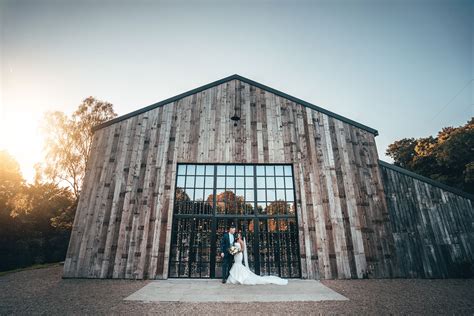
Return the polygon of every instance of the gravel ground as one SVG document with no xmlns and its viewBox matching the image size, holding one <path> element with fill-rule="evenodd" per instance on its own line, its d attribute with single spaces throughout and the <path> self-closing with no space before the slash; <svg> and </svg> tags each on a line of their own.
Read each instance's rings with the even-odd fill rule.
<svg viewBox="0 0 474 316">
<path fill-rule="evenodd" d="M 229 304 L 215 303 L 146 303 L 122 300 L 148 283 L 148 281 L 61 279 L 62 266 L 54 266 L 42 269 L 17 272 L 0 277 L 0 314 L 41 314 L 45 315 L 58 314 L 175 314 L 250 314 L 352 314 L 362 315 L 371 314 L 375 315 L 388 314 L 463 314 L 474 315 L 474 279 L 449 279 L 445 280 L 401 279 L 366 280 L 324 280 L 322 283 L 350 299 L 349 301 L 301 302 L 264 303 L 233 303 Z"/>
</svg>

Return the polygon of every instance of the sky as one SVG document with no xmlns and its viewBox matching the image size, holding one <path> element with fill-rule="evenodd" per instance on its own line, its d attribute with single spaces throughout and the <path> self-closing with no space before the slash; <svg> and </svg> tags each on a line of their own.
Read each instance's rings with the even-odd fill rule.
<svg viewBox="0 0 474 316">
<path fill-rule="evenodd" d="M 122 115 L 194 88 L 233 74 L 238 74 L 314 104 L 378 130 L 377 145 L 380 159 L 391 162 L 384 152 L 390 143 L 406 137 L 424 137 L 435 134 L 443 127 L 464 125 L 474 114 L 474 1 L 443 0 L 312 1 L 81 1 L 0 0 L 0 150 L 5 149 L 16 158 L 26 179 L 32 181 L 34 177 L 33 165 L 43 159 L 43 137 L 38 128 L 46 111 L 62 111 L 70 115 L 85 97 L 92 96 L 112 103 L 117 113 Z"/>
</svg>

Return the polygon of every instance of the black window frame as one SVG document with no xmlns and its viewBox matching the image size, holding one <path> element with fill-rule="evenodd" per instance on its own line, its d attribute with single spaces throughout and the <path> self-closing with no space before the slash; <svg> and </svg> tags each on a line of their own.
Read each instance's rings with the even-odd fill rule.
<svg viewBox="0 0 474 316">
<path fill-rule="evenodd" d="M 284 275 L 285 278 L 301 278 L 301 264 L 299 240 L 297 206 L 295 178 L 293 164 L 285 163 L 266 163 L 262 164 L 246 163 L 201 163 L 179 162 L 176 168 L 171 238 L 168 277 L 173 278 L 186 277 L 191 278 L 191 266 L 192 262 L 188 260 L 188 276 L 172 275 L 171 270 L 172 264 L 177 264 L 179 268 L 182 263 L 172 259 L 172 247 L 177 245 L 178 232 L 175 232 L 175 221 L 184 218 L 195 221 L 199 219 L 207 219 L 211 221 L 210 260 L 210 271 L 208 278 L 216 278 L 216 265 L 219 261 L 218 254 L 218 241 L 216 229 L 218 221 L 226 220 L 235 222 L 249 220 L 253 220 L 253 235 L 254 265 L 255 273 L 261 274 L 261 264 L 260 240 L 262 236 L 260 229 L 261 224 L 268 225 L 272 219 L 276 224 L 276 231 L 273 232 L 273 236 L 277 236 L 276 249 L 270 249 L 278 254 L 278 275 L 282 276 L 282 258 L 279 253 L 283 246 L 282 243 L 293 245 L 291 249 L 286 249 L 286 253 L 292 250 L 292 255 L 296 254 L 296 258 L 287 256 L 284 263 L 288 265 L 289 275 Z M 212 190 L 212 213 L 176 213 L 182 202 L 177 201 L 176 197 L 178 180 L 179 176 L 184 176 L 185 181 L 184 190 L 190 188 L 194 194 L 198 188 L 205 192 Z M 228 201 L 224 201 L 224 212 L 217 212 L 217 203 L 216 198 L 220 187 L 217 186 L 218 178 L 223 176 L 226 186 L 222 189 L 227 190 L 227 177 L 233 177 L 234 186 L 229 188 L 236 195 L 237 190 L 244 190 L 244 212 L 240 214 L 232 214 L 226 213 Z M 276 198 L 278 189 L 283 190 L 285 197 L 285 214 L 265 214 L 270 203 L 267 199 L 268 189 L 273 190 Z M 265 201 L 258 200 L 257 178 L 264 178 Z M 202 187 L 196 188 L 196 178 L 202 176 L 197 174 L 197 166 L 204 165 L 204 183 Z M 246 190 L 253 191 L 253 213 L 247 213 Z M 213 189 L 207 187 L 207 171 L 209 167 L 213 170 Z M 285 219 L 287 223 L 293 222 L 293 232 L 289 231 L 289 224 L 284 232 L 280 231 L 280 221 Z M 187 170 L 189 166 L 193 166 L 193 186 L 188 188 L 187 179 L 188 175 Z M 236 177 L 243 177 L 243 188 L 236 188 Z M 274 188 L 267 188 L 267 177 L 273 177 Z M 267 207 L 262 214 L 257 207 L 259 202 L 264 203 Z M 276 177 L 281 177 L 283 181 L 283 188 L 277 188 Z M 253 188 L 247 188 L 247 177 L 253 178 Z M 243 166 L 244 175 L 237 175 L 237 166 Z M 287 190 L 290 190 L 293 197 L 292 201 L 287 200 Z M 282 167 L 283 175 L 277 175 L 276 166 Z M 203 211 L 206 206 L 208 197 L 203 196 Z M 257 174 L 257 167 L 263 167 L 263 175 Z M 253 174 L 248 176 L 247 171 L 251 166 Z M 288 202 L 291 202 L 292 213 L 289 213 Z M 190 201 L 193 206 L 196 202 L 193 196 Z M 237 201 L 234 197 L 234 208 L 237 209 Z M 272 174 L 267 175 L 267 171 L 273 169 Z M 180 172 L 184 166 L 184 175 Z M 202 278 L 201 270 L 198 278 Z M 292 273 L 294 268 L 299 271 Z M 286 185 L 290 177 L 291 182 Z M 278 204 L 274 204 L 278 211 Z M 224 175 L 219 171 L 224 170 Z M 288 240 L 293 237 L 294 241 Z M 267 253 L 270 248 L 266 247 Z"/>
</svg>

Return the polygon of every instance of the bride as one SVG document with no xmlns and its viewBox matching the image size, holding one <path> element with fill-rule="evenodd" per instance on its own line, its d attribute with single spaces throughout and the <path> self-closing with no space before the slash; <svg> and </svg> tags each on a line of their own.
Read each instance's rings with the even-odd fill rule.
<svg viewBox="0 0 474 316">
<path fill-rule="evenodd" d="M 276 276 L 260 276 L 253 273 L 248 267 L 247 256 L 245 258 L 246 265 L 243 265 L 242 261 L 244 252 L 246 254 L 245 242 L 242 240 L 240 232 L 236 236 L 236 240 L 233 245 L 241 251 L 234 255 L 234 263 L 229 273 L 229 277 L 227 279 L 227 283 L 248 285 L 265 284 L 271 284 L 286 285 L 289 281 Z"/>
</svg>

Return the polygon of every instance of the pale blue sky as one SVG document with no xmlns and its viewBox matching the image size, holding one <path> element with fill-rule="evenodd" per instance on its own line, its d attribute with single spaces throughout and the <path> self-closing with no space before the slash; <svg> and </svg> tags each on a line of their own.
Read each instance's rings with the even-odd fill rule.
<svg viewBox="0 0 474 316">
<path fill-rule="evenodd" d="M 443 127 L 463 125 L 474 113 L 474 91 L 473 37 L 474 1 L 299 1 L 167 1 L 12 1 L 0 0 L 1 54 L 1 136 L 0 148 L 7 149 L 20 161 L 25 177 L 32 179 L 34 162 L 41 160 L 42 137 L 35 129 L 44 111 L 59 110 L 70 114 L 84 98 L 90 95 L 113 103 L 117 113 L 121 115 L 207 83 L 235 73 L 277 89 L 377 129 L 380 135 L 376 138 L 381 159 L 391 161 L 384 154 L 388 144 L 403 137 L 420 137 L 434 134 Z"/>
</svg>

